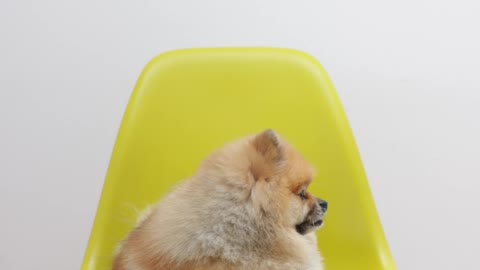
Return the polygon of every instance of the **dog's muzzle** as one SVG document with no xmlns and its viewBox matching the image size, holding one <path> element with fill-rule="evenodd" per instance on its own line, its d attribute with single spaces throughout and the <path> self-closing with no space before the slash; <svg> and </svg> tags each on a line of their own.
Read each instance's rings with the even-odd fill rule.
<svg viewBox="0 0 480 270">
<path fill-rule="evenodd" d="M 320 228 L 323 224 L 323 220 L 326 214 L 327 208 L 328 208 L 328 204 L 325 200 L 319 199 L 317 199 L 317 203 L 315 204 L 307 215 L 303 222 L 295 226 L 298 233 L 304 235 Z"/>
</svg>

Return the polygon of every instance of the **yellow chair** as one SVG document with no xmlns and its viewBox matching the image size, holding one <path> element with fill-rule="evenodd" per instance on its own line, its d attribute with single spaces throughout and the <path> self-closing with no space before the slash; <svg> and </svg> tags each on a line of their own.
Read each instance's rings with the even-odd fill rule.
<svg viewBox="0 0 480 270">
<path fill-rule="evenodd" d="M 93 228 L 84 259 L 82 270 L 104 270 L 109 269 L 115 247 L 133 226 L 137 217 L 137 211 L 159 200 L 176 182 L 193 174 L 200 162 L 213 150 L 232 140 L 271 128 L 295 146 L 317 170 L 317 177 L 309 191 L 329 201 L 329 211 L 325 225 L 318 233 L 319 247 L 323 254 L 327 270 L 358 270 L 395 269 L 379 220 L 350 127 L 328 76 L 320 65 L 310 56 L 294 50 L 265 48 L 219 48 L 213 49 L 191 49 L 174 51 L 158 56 L 146 66 L 139 79 L 129 103 L 116 141 Z"/>
</svg>

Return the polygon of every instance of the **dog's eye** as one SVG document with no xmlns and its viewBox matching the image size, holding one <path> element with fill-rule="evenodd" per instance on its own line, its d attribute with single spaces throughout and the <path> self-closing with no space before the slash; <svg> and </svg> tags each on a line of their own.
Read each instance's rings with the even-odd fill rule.
<svg viewBox="0 0 480 270">
<path fill-rule="evenodd" d="M 306 198 L 306 195 L 305 190 L 303 190 L 297 195 L 303 200 L 307 199 Z"/>
</svg>

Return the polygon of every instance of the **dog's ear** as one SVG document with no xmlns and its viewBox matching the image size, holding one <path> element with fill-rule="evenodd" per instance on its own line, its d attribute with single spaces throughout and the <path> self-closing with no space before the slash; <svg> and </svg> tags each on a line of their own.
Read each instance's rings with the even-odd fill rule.
<svg viewBox="0 0 480 270">
<path fill-rule="evenodd" d="M 252 159 L 251 170 L 252 174 L 256 180 L 263 179 L 267 180 L 277 172 L 281 165 L 284 160 L 284 155 L 280 139 L 276 133 L 272 129 L 268 129 L 263 132 L 257 135 L 253 139 L 252 144 L 255 151 L 257 158 Z"/>
<path fill-rule="evenodd" d="M 254 138 L 253 143 L 255 150 L 263 157 L 268 161 L 272 162 L 276 162 L 282 160 L 282 153 L 281 149 L 280 140 L 277 134 L 271 129 L 268 129 L 263 132 L 259 134 Z"/>
</svg>

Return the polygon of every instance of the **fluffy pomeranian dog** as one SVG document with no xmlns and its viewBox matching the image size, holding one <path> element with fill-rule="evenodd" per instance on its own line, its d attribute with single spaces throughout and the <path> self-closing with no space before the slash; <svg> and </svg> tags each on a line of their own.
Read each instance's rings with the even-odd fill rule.
<svg viewBox="0 0 480 270">
<path fill-rule="evenodd" d="M 227 145 L 209 156 L 201 165 L 195 175 L 181 184 L 148 212 L 121 244 L 113 262 L 113 270 L 285 270 L 323 270 L 322 259 L 317 248 L 316 237 L 313 232 L 322 226 L 327 207 L 327 201 L 316 198 L 306 191 L 313 178 L 313 169 L 291 146 L 270 129 L 261 133 Z"/>
</svg>

